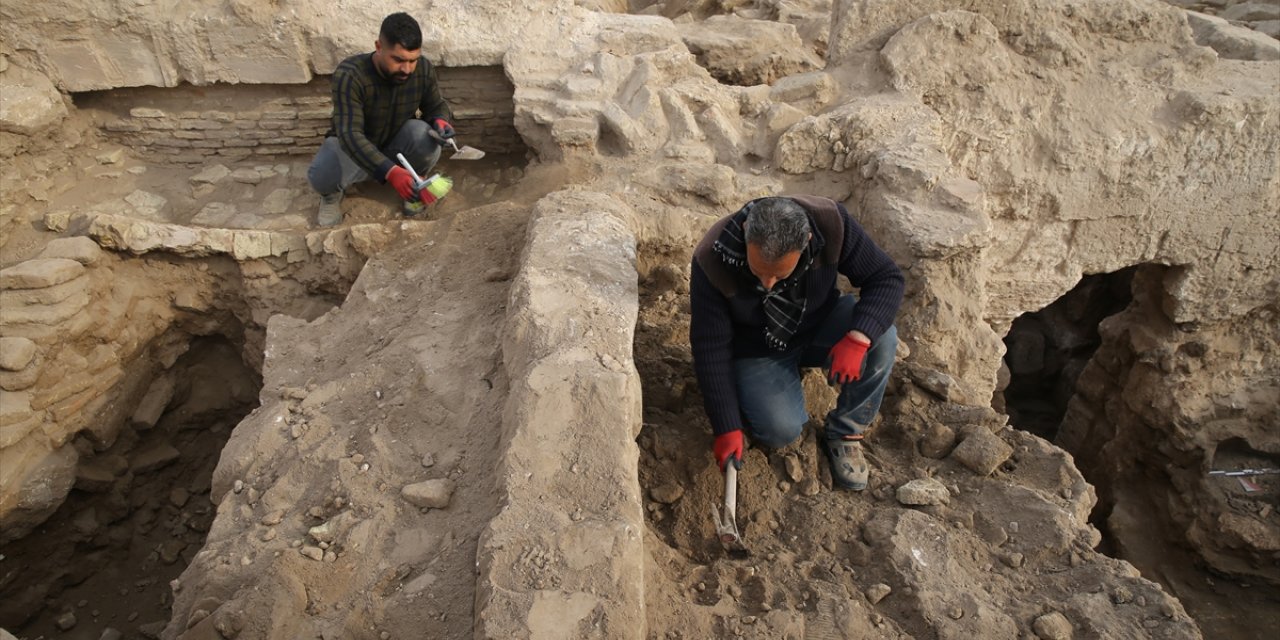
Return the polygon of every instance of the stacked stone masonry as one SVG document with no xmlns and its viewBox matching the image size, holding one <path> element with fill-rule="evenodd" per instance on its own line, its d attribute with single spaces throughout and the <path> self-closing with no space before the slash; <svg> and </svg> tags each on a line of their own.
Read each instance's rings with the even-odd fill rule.
<svg viewBox="0 0 1280 640">
<path fill-rule="evenodd" d="M 219 85 L 203 87 L 133 88 L 80 94 L 75 98 L 79 107 L 97 112 L 100 127 L 109 138 L 131 149 L 146 159 L 196 165 L 212 161 L 313 154 L 330 128 L 332 104 L 328 77 L 302 85 Z M 514 127 L 514 89 L 500 67 L 439 68 L 441 89 L 452 108 L 460 142 L 497 154 L 524 153 L 525 147 Z"/>
</svg>

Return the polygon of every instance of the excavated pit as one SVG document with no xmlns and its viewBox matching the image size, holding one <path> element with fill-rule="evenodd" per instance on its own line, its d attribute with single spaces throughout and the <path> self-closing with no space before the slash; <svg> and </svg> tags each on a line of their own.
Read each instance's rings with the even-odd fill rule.
<svg viewBox="0 0 1280 640">
<path fill-rule="evenodd" d="M 121 383 L 103 395 L 103 404 L 126 405 L 109 413 L 129 416 L 117 430 L 106 424 L 80 432 L 71 445 L 80 453 L 73 488 L 55 512 L 29 534 L 0 547 L 6 570 L 0 581 L 0 626 L 26 637 L 98 638 L 109 627 L 132 637 L 157 634 L 170 619 L 176 580 L 203 545 L 217 508 L 210 494 L 211 476 L 233 428 L 258 405 L 267 319 L 278 313 L 310 321 L 341 304 L 363 267 L 365 255 L 321 253 L 304 260 L 273 256 L 202 257 L 209 248 L 179 248 L 178 255 L 160 247 L 105 258 L 115 275 L 107 278 L 114 290 L 174 300 L 177 318 L 151 318 L 152 307 L 125 311 L 133 324 L 174 322 L 168 330 L 152 332 L 150 345 L 121 347 L 141 355 Z M 97 126 L 105 141 L 92 158 L 72 157 L 79 168 L 49 194 L 50 210 L 64 214 L 73 233 L 85 233 L 105 244 L 93 222 L 106 219 L 214 235 L 225 229 L 246 229 L 285 234 L 310 228 L 317 199 L 305 184 L 306 166 L 326 127 L 328 79 L 304 85 L 138 88 L 74 94 L 76 107 Z M 522 178 L 530 155 L 511 124 L 511 87 L 498 66 L 442 70 L 442 85 L 468 105 L 457 120 L 461 142 L 485 149 L 484 160 L 452 162 L 447 151 L 436 169 L 455 179 L 453 193 L 425 217 L 431 221 L 509 195 Z M 344 225 L 387 222 L 398 217 L 398 202 L 391 190 L 369 184 L 351 191 Z M 31 257 L 24 250 L 6 257 Z"/>
<path fill-rule="evenodd" d="M 73 444 L 82 453 L 75 486 L 60 508 L 32 533 L 1 548 L 10 578 L 0 588 L 0 625 L 24 637 L 99 638 L 108 627 L 135 638 L 142 627 L 160 628 L 169 617 L 172 598 L 170 581 L 180 574 L 203 544 L 216 510 L 209 497 L 211 474 L 226 441 L 235 425 L 256 406 L 261 373 L 240 358 L 239 351 L 225 336 L 192 337 L 184 354 L 148 386 L 155 391 L 133 413 L 135 419 L 108 444 L 82 435 Z"/>
<path fill-rule="evenodd" d="M 1139 355 L 1137 364 L 1126 360 L 1126 332 L 1158 327 L 1159 321 L 1149 316 L 1166 296 L 1163 288 L 1175 270 L 1159 265 L 1139 265 L 1110 273 L 1084 277 L 1077 286 L 1041 310 L 1017 317 L 1005 339 L 1008 383 L 994 398 L 994 407 L 1007 411 L 1012 425 L 1060 445 L 1075 457 L 1078 468 L 1099 493 L 1090 521 L 1103 535 L 1097 550 L 1129 562 L 1181 600 L 1206 637 L 1245 640 L 1267 637 L 1263 629 L 1275 628 L 1280 589 L 1265 578 L 1265 566 L 1275 560 L 1241 548 L 1229 552 L 1240 571 L 1232 571 L 1221 558 L 1211 562 L 1201 555 L 1204 547 L 1189 538 L 1189 523 L 1204 513 L 1219 511 L 1265 520 L 1274 509 L 1273 498 L 1280 490 L 1280 477 L 1268 473 L 1238 477 L 1224 476 L 1207 479 L 1223 508 L 1197 506 L 1177 490 L 1198 483 L 1210 470 L 1280 469 L 1280 457 L 1253 448 L 1244 439 L 1232 438 L 1216 444 L 1203 460 L 1162 432 L 1136 420 L 1111 425 L 1114 443 L 1081 441 L 1079 424 L 1097 414 L 1113 412 L 1089 408 L 1129 397 L 1145 398 L 1178 392 L 1161 378 L 1144 380 L 1150 387 L 1109 388 L 1105 373 L 1153 361 Z M 1177 348 L 1180 355 L 1199 359 L 1210 349 L 1203 342 L 1190 342 Z M 1088 390 L 1077 398 L 1077 386 Z"/>
</svg>

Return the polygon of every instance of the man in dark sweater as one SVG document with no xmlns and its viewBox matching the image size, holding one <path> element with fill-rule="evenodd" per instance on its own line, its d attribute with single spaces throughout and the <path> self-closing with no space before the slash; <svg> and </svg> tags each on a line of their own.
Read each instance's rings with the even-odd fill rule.
<svg viewBox="0 0 1280 640">
<path fill-rule="evenodd" d="M 439 90 L 435 69 L 421 53 L 422 36 L 419 24 L 405 12 L 385 17 L 373 52 L 351 56 L 339 64 L 332 78 L 333 122 L 308 171 L 308 181 L 321 196 L 318 224 L 324 226 L 336 225 L 342 220 L 341 203 L 345 188 L 371 177 L 391 185 L 405 201 L 404 215 L 414 215 L 436 199 L 429 191 L 416 189 L 414 176 L 398 164 L 395 155 L 401 152 L 417 172 L 427 176 L 440 157 L 442 141 L 453 137 L 452 112 Z"/>
<path fill-rule="evenodd" d="M 867 486 L 868 468 L 859 441 L 877 413 L 894 362 L 897 340 L 893 322 L 903 296 L 904 278 L 895 263 L 866 234 L 839 202 L 815 196 L 757 198 L 713 225 L 694 251 L 691 276 L 691 342 L 695 371 L 715 437 L 713 451 L 722 471 L 728 462 L 741 466 L 744 429 L 756 443 L 775 449 L 798 439 L 807 420 L 799 368 L 828 367 L 828 381 L 842 385 L 835 408 L 826 416 L 823 440 L 835 481 L 842 487 L 860 491 Z M 859 290 L 859 295 L 841 295 L 835 285 L 840 274 Z"/>
</svg>

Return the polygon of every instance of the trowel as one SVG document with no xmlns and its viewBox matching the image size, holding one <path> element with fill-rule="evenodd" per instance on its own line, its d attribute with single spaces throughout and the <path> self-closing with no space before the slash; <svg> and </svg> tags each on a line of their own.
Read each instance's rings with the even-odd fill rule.
<svg viewBox="0 0 1280 640">
<path fill-rule="evenodd" d="M 446 140 L 433 130 L 429 130 L 429 134 L 438 142 L 445 144 L 453 148 L 454 153 L 450 157 L 451 160 L 477 160 L 481 159 L 485 156 L 485 152 L 470 146 L 465 146 L 459 147 L 455 138 L 449 138 Z"/>
<path fill-rule="evenodd" d="M 737 468 L 733 461 L 728 461 L 725 466 L 724 475 L 725 483 L 723 508 L 722 512 L 713 508 L 713 516 L 715 520 L 718 538 L 731 558 L 745 558 L 750 555 L 739 533 L 736 523 L 736 504 Z"/>
</svg>

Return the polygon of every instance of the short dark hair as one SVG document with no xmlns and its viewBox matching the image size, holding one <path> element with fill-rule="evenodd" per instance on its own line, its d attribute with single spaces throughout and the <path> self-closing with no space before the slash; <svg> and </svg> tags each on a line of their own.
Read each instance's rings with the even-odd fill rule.
<svg viewBox="0 0 1280 640">
<path fill-rule="evenodd" d="M 753 204 L 746 220 L 745 239 L 747 243 L 756 245 L 766 260 L 775 261 L 792 252 L 802 250 L 809 242 L 810 228 L 807 211 L 792 199 L 783 197 L 768 197 L 758 200 Z"/>
<path fill-rule="evenodd" d="M 422 33 L 418 22 L 408 14 L 403 12 L 398 12 L 387 16 L 383 21 L 380 28 L 379 38 L 384 45 L 391 46 L 398 45 L 407 50 L 419 50 L 422 45 Z"/>
</svg>

